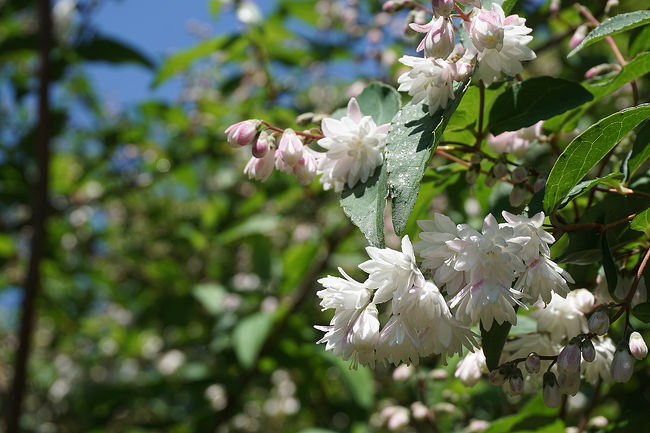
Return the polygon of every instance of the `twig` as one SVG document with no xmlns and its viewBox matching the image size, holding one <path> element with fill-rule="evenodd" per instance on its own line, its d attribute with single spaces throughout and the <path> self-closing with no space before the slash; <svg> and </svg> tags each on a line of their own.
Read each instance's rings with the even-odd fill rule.
<svg viewBox="0 0 650 433">
<path fill-rule="evenodd" d="M 603 224 L 595 222 L 589 222 L 574 224 L 562 225 L 559 227 L 562 231 L 567 232 L 571 232 L 579 230 L 588 229 L 595 229 L 603 232 L 612 228 L 628 222 L 635 218 L 637 214 L 635 213 L 620 220 L 615 221 L 607 224 Z"/>
<path fill-rule="evenodd" d="M 52 31 L 51 8 L 50 0 L 39 0 L 39 17 L 40 39 L 39 53 L 40 59 L 40 78 L 38 116 L 38 129 L 36 147 L 36 155 L 38 167 L 38 178 L 34 191 L 32 209 L 32 221 L 33 233 L 30 243 L 30 254 L 28 268 L 24 284 L 24 297 L 19 334 L 19 344 L 15 360 L 14 373 L 7 410 L 5 423 L 6 433 L 18 433 L 27 376 L 27 368 L 31 347 L 31 338 L 35 320 L 35 302 L 41 286 L 41 278 L 40 265 L 44 252 L 49 189 L 50 134 L 49 103 L 50 68 L 50 54 L 52 47 Z"/>
<path fill-rule="evenodd" d="M 613 188 L 605 189 L 607 188 L 594 187 L 592 190 L 604 192 L 615 193 L 625 195 L 632 194 L 650 198 L 650 194 L 645 192 L 634 190 L 627 188 L 623 191 Z"/>
<path fill-rule="evenodd" d="M 314 134 L 298 131 L 294 131 L 296 135 L 298 135 L 318 140 L 324 138 L 324 135 L 320 134 Z M 285 130 L 274 126 L 269 123 L 265 121 L 261 122 L 270 129 L 276 132 L 283 133 L 284 133 Z"/>
</svg>

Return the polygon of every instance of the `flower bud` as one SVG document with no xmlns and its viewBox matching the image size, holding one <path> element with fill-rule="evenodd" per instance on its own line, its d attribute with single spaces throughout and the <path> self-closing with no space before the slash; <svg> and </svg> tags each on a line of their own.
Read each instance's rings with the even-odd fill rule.
<svg viewBox="0 0 650 433">
<path fill-rule="evenodd" d="M 455 81 L 463 81 L 471 76 L 473 70 L 473 66 L 469 61 L 459 60 L 456 64 L 456 72 Z"/>
<path fill-rule="evenodd" d="M 620 65 L 614 64 L 607 64 L 603 64 L 597 65 L 587 70 L 585 74 L 585 78 L 588 79 L 614 71 L 620 71 L 621 69 Z"/>
<path fill-rule="evenodd" d="M 608 331 L 610 322 L 607 314 L 604 310 L 600 309 L 591 315 L 588 321 L 588 326 L 589 332 L 600 336 L 605 335 Z"/>
<path fill-rule="evenodd" d="M 306 113 L 301 113 L 296 119 L 296 123 L 299 125 L 306 125 L 312 122 L 315 114 L 312 112 L 304 112 Z"/>
<path fill-rule="evenodd" d="M 508 379 L 508 383 L 504 384 L 506 393 L 512 396 L 518 395 L 522 393 L 523 389 L 523 375 L 521 369 L 515 368 Z"/>
<path fill-rule="evenodd" d="M 549 10 L 550 14 L 554 15 L 558 13 L 560 8 L 561 0 L 551 0 L 549 7 Z"/>
<path fill-rule="evenodd" d="M 635 331 L 630 335 L 629 342 L 629 349 L 632 356 L 638 360 L 641 360 L 647 356 L 648 350 L 647 346 L 643 338 L 640 333 Z"/>
<path fill-rule="evenodd" d="M 486 176 L 485 181 L 485 185 L 488 187 L 492 187 L 496 184 L 497 180 L 498 180 L 496 176 L 494 175 L 493 170 L 490 170 Z"/>
<path fill-rule="evenodd" d="M 551 408 L 556 408 L 560 406 L 562 398 L 558 383 L 555 374 L 551 372 L 545 372 L 543 378 L 543 399 L 546 405 Z"/>
<path fill-rule="evenodd" d="M 573 396 L 577 394 L 580 386 L 580 375 L 579 371 L 566 373 L 560 372 L 558 376 L 558 383 L 561 391 L 566 394 Z"/>
<path fill-rule="evenodd" d="M 523 167 L 519 166 L 514 169 L 511 174 L 511 180 L 515 183 L 520 183 L 526 180 L 526 179 L 528 175 L 528 171 Z"/>
<path fill-rule="evenodd" d="M 269 148 L 269 142 L 273 142 L 273 137 L 269 135 L 264 131 L 260 135 L 253 145 L 252 148 L 252 155 L 257 158 L 262 158 L 267 152 Z"/>
<path fill-rule="evenodd" d="M 595 298 L 592 292 L 586 289 L 576 289 L 571 292 L 567 299 L 570 299 L 574 306 L 581 312 L 585 314 L 591 311 L 595 303 Z"/>
<path fill-rule="evenodd" d="M 525 365 L 526 371 L 530 374 L 536 374 L 540 371 L 541 365 L 541 360 L 538 354 L 533 352 L 534 353 L 529 354 L 527 358 L 526 357 Z"/>
<path fill-rule="evenodd" d="M 444 17 L 435 18 L 426 25 L 421 25 L 416 22 L 410 24 L 411 29 L 419 33 L 427 33 L 416 49 L 416 53 L 424 50 L 426 57 L 432 57 L 444 59 L 448 57 L 454 49 L 455 45 L 455 35 L 452 21 Z"/>
<path fill-rule="evenodd" d="M 570 40 L 569 45 L 570 49 L 574 49 L 576 47 L 584 40 L 587 34 L 587 26 L 588 25 L 584 24 L 579 26 L 578 27 Z"/>
<path fill-rule="evenodd" d="M 424 419 L 428 416 L 429 412 L 429 411 L 428 407 L 421 402 L 417 401 L 411 404 L 411 411 L 414 419 L 416 419 L 420 420 Z"/>
<path fill-rule="evenodd" d="M 233 147 L 245 146 L 251 143 L 255 138 L 258 132 L 258 128 L 261 123 L 259 120 L 248 120 L 239 122 L 228 127 L 225 131 L 229 145 Z"/>
<path fill-rule="evenodd" d="M 605 13 L 608 14 L 609 14 L 610 10 L 619 6 L 619 0 L 608 0 L 605 7 Z"/>
<path fill-rule="evenodd" d="M 275 155 L 276 161 L 276 167 L 288 173 L 293 172 L 294 168 L 303 156 L 303 143 L 292 129 L 286 128 L 281 138 Z"/>
<path fill-rule="evenodd" d="M 401 364 L 394 370 L 392 376 L 394 381 L 399 382 L 404 382 L 408 380 L 412 376 L 414 372 L 414 367 L 411 365 Z"/>
<path fill-rule="evenodd" d="M 470 26 L 470 36 L 474 45 L 479 52 L 488 49 L 495 49 L 500 51 L 503 47 L 504 31 L 504 24 L 501 17 L 497 12 L 480 9 L 479 13 L 472 19 Z"/>
<path fill-rule="evenodd" d="M 507 173 L 507 168 L 506 166 L 503 162 L 499 161 L 493 166 L 494 175 L 498 178 L 504 177 Z"/>
<path fill-rule="evenodd" d="M 490 372 L 489 379 L 490 384 L 496 386 L 500 386 L 504 383 L 505 379 L 505 372 L 500 368 L 494 370 Z"/>
<path fill-rule="evenodd" d="M 442 16 L 447 17 L 454 11 L 455 7 L 455 0 L 432 0 L 432 8 L 436 16 Z"/>
<path fill-rule="evenodd" d="M 480 169 L 479 167 L 475 166 L 471 166 L 469 170 L 466 172 L 465 177 L 466 182 L 471 185 L 475 183 L 479 175 Z"/>
<path fill-rule="evenodd" d="M 509 199 L 510 204 L 514 207 L 517 207 L 522 205 L 526 197 L 526 190 L 516 185 L 515 185 L 512 190 L 510 194 Z"/>
<path fill-rule="evenodd" d="M 575 343 L 570 343 L 563 348 L 558 357 L 557 363 L 558 371 L 562 373 L 571 373 L 578 372 L 580 367 L 581 353 L 579 348 Z"/>
<path fill-rule="evenodd" d="M 610 370 L 611 376 L 613 381 L 623 383 L 629 381 L 633 373 L 634 367 L 634 362 L 632 357 L 626 348 L 619 348 L 614 355 Z"/>
<path fill-rule="evenodd" d="M 314 156 L 310 150 L 312 149 L 305 149 L 302 157 L 294 167 L 294 173 L 297 178 L 299 183 L 303 185 L 307 185 L 312 182 L 315 178 L 317 174 L 317 164 Z"/>
<path fill-rule="evenodd" d="M 546 179 L 542 178 L 538 178 L 535 182 L 533 186 L 533 190 L 536 194 L 538 192 L 545 187 L 546 183 Z"/>
<path fill-rule="evenodd" d="M 395 1 L 390 0 L 386 1 L 382 4 L 382 10 L 385 12 L 389 13 L 393 13 L 397 11 L 398 10 L 398 6 Z"/>
<path fill-rule="evenodd" d="M 256 179 L 263 182 L 266 181 L 272 172 L 274 167 L 274 152 L 272 148 L 261 158 L 257 158 L 253 155 L 243 170 L 245 174 L 247 174 L 250 179 Z"/>
<path fill-rule="evenodd" d="M 482 156 L 480 154 L 476 153 L 472 154 L 470 161 L 472 165 L 478 165 L 480 164 L 482 160 Z"/>
<path fill-rule="evenodd" d="M 596 354 L 595 348 L 591 340 L 589 339 L 585 339 L 581 344 L 581 348 L 582 358 L 587 362 L 591 362 L 595 360 Z"/>
</svg>

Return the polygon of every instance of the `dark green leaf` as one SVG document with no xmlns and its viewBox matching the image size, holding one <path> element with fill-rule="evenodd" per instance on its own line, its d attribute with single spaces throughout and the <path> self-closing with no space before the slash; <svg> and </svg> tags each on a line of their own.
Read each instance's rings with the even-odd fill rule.
<svg viewBox="0 0 650 433">
<path fill-rule="evenodd" d="M 647 208 L 636 216 L 631 223 L 630 228 L 650 234 L 650 208 Z"/>
<path fill-rule="evenodd" d="M 546 192 L 544 200 L 544 207 L 548 214 L 553 213 L 561 201 L 596 164 L 631 130 L 650 115 L 650 104 L 643 104 L 638 106 L 617 112 L 597 122 L 574 139 L 559 157 L 550 173 L 546 186 Z"/>
<path fill-rule="evenodd" d="M 392 198 L 392 220 L 396 233 L 401 236 L 405 229 L 418 195 L 421 180 L 449 119 L 458 105 L 468 87 L 468 83 L 459 83 L 455 93 L 455 99 L 449 102 L 447 108 L 430 115 L 426 104 L 408 104 L 401 110 L 392 124 L 388 134 L 386 149 L 386 163 L 388 171 L 388 183 Z"/>
<path fill-rule="evenodd" d="M 567 57 L 571 57 L 584 48 L 605 38 L 646 24 L 650 22 L 650 11 L 645 10 L 638 11 L 622 14 L 612 17 L 602 23 L 588 34 L 582 42 L 569 53 Z"/>
<path fill-rule="evenodd" d="M 342 380 L 347 386 L 355 402 L 360 406 L 364 408 L 371 407 L 375 399 L 375 385 L 372 372 L 368 367 L 360 366 L 356 369 L 352 369 L 349 361 L 345 361 L 341 358 L 333 355 L 329 352 L 321 352 L 323 357 L 333 364 L 338 370 Z"/>
<path fill-rule="evenodd" d="M 372 83 L 365 87 L 362 93 L 358 95 L 357 100 L 362 113 L 371 116 L 377 125 L 385 124 L 390 122 L 400 109 L 400 95 L 393 87 L 380 83 Z"/>
<path fill-rule="evenodd" d="M 135 63 L 153 69 L 155 64 L 146 56 L 135 48 L 123 42 L 105 36 L 97 35 L 92 38 L 79 44 L 76 49 L 77 53 L 84 59 L 92 61 L 101 61 L 111 63 Z"/>
<path fill-rule="evenodd" d="M 34 34 L 24 35 L 12 36 L 2 40 L 0 43 L 0 56 L 10 55 L 15 53 L 32 51 L 35 52 L 38 48 L 38 37 Z"/>
<path fill-rule="evenodd" d="M 345 213 L 367 238 L 371 245 L 384 248 L 384 214 L 388 192 L 386 163 L 376 169 L 374 175 L 364 183 L 358 182 L 351 190 L 346 186 L 342 193 L 340 202 Z"/>
<path fill-rule="evenodd" d="M 271 329 L 273 322 L 273 316 L 265 313 L 256 313 L 246 317 L 238 322 L 234 329 L 232 334 L 234 351 L 241 365 L 247 369 L 253 367 L 262 346 Z"/>
<path fill-rule="evenodd" d="M 542 189 L 535 193 L 531 199 L 528 205 L 528 209 L 527 214 L 529 218 L 540 212 L 544 211 L 543 204 L 543 200 L 545 192 L 545 188 Z"/>
<path fill-rule="evenodd" d="M 515 83 L 497 98 L 490 112 L 488 128 L 491 133 L 496 135 L 505 131 L 514 131 L 524 127 L 530 126 L 541 120 L 545 120 L 579 106 L 593 99 L 592 94 L 578 83 L 563 79 L 544 76 L 529 79 L 520 83 Z"/>
<path fill-rule="evenodd" d="M 614 294 L 617 284 L 617 271 L 616 266 L 611 253 L 606 233 L 601 233 L 601 240 L 602 262 L 610 295 Z"/>
<path fill-rule="evenodd" d="M 503 0 L 502 8 L 506 16 L 507 15 L 508 15 L 510 11 L 512 11 L 518 0 L 505 0 L 504 2 Z"/>
<path fill-rule="evenodd" d="M 645 121 L 638 132 L 629 158 L 627 161 L 628 179 L 632 178 L 635 173 L 638 169 L 650 156 L 650 121 Z"/>
<path fill-rule="evenodd" d="M 638 319 L 645 323 L 650 323 L 650 302 L 646 302 L 635 306 L 632 310 L 632 314 Z"/>
<path fill-rule="evenodd" d="M 587 192 L 599 184 L 603 184 L 613 186 L 618 185 L 623 178 L 623 173 L 610 173 L 609 175 L 602 177 L 581 182 L 576 185 L 558 205 L 558 209 L 565 207 L 569 202 Z"/>
<path fill-rule="evenodd" d="M 489 331 L 486 331 L 481 321 L 480 328 L 483 351 L 485 355 L 487 367 L 491 371 L 498 367 L 501 354 L 510 330 L 513 325 L 509 322 L 505 322 L 499 325 L 494 321 Z"/>
<path fill-rule="evenodd" d="M 645 26 L 643 28 L 630 38 L 628 53 L 629 56 L 634 56 L 640 53 L 640 52 L 650 50 L 650 26 Z"/>
<path fill-rule="evenodd" d="M 613 77 L 594 83 L 587 83 L 586 87 L 594 96 L 594 101 L 611 93 L 635 79 L 645 75 L 650 72 L 650 52 L 642 52 L 623 66 L 622 70 Z"/>
</svg>

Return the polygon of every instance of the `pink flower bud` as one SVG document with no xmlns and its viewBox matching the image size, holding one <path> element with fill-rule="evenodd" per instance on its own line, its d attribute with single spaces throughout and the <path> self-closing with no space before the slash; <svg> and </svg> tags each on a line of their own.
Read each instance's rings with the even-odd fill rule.
<svg viewBox="0 0 650 433">
<path fill-rule="evenodd" d="M 252 142 L 257 134 L 260 122 L 257 120 L 248 120 L 239 122 L 228 127 L 225 131 L 228 142 L 232 147 L 245 146 Z"/>
<path fill-rule="evenodd" d="M 284 132 L 279 142 L 278 148 L 275 154 L 276 166 L 279 169 L 287 173 L 292 173 L 296 165 L 303 155 L 303 143 L 291 128 L 287 128 Z"/>
<path fill-rule="evenodd" d="M 578 27 L 570 40 L 569 45 L 570 49 L 574 49 L 576 47 L 585 39 L 587 32 L 587 25 L 583 24 Z"/>
<path fill-rule="evenodd" d="M 494 176 L 498 178 L 504 177 L 507 173 L 507 168 L 505 164 L 503 162 L 499 161 L 493 167 Z"/>
<path fill-rule="evenodd" d="M 565 373 L 571 373 L 578 372 L 580 367 L 581 353 L 579 348 L 575 343 L 570 343 L 563 348 L 558 357 L 557 363 L 558 371 Z"/>
<path fill-rule="evenodd" d="M 389 13 L 396 12 L 397 10 L 397 6 L 395 2 L 391 0 L 390 0 L 383 2 L 382 9 L 383 11 Z"/>
<path fill-rule="evenodd" d="M 262 158 L 257 158 L 253 156 L 246 165 L 244 169 L 244 173 L 247 174 L 250 179 L 255 179 L 259 180 L 263 182 L 266 181 L 272 172 L 274 167 L 274 152 L 271 148 Z"/>
<path fill-rule="evenodd" d="M 445 59 L 453 50 L 455 46 L 455 35 L 452 21 L 444 17 L 439 17 L 434 19 L 426 25 L 415 23 L 410 24 L 411 29 L 419 33 L 426 33 L 425 37 L 421 41 L 416 50 L 418 52 L 424 50 L 426 57 L 432 57 Z"/>
<path fill-rule="evenodd" d="M 428 416 L 429 412 L 429 410 L 426 405 L 425 405 L 421 402 L 417 401 L 411 404 L 411 411 L 414 419 L 416 419 L 420 420 L 424 419 Z"/>
<path fill-rule="evenodd" d="M 549 8 L 549 12 L 553 15 L 557 14 L 558 13 L 560 8 L 561 0 L 551 0 Z"/>
<path fill-rule="evenodd" d="M 629 381 L 633 373 L 634 367 L 634 362 L 632 357 L 626 348 L 617 350 L 613 358 L 610 371 L 611 375 L 613 381 L 623 383 Z"/>
<path fill-rule="evenodd" d="M 586 340 L 582 342 L 581 347 L 582 358 L 587 362 L 593 362 L 596 356 L 596 353 L 595 348 L 591 340 L 590 339 L 586 339 Z"/>
<path fill-rule="evenodd" d="M 504 154 L 510 152 L 512 148 L 512 144 L 516 137 L 516 132 L 512 131 L 507 131 L 502 133 L 495 136 L 491 134 L 488 137 L 488 146 L 495 152 L 499 154 Z"/>
<path fill-rule="evenodd" d="M 525 364 L 526 371 L 530 374 L 536 374 L 540 371 L 541 365 L 541 360 L 539 356 L 535 353 L 530 353 L 526 359 Z"/>
<path fill-rule="evenodd" d="M 546 372 L 543 377 L 543 399 L 546 405 L 551 408 L 556 408 L 560 406 L 562 398 L 558 383 L 555 375 L 551 372 Z"/>
<path fill-rule="evenodd" d="M 603 310 L 599 309 L 591 315 L 588 321 L 588 326 L 589 332 L 594 333 L 601 336 L 606 334 L 608 331 L 610 323 L 607 313 Z"/>
<path fill-rule="evenodd" d="M 310 149 L 305 149 L 302 157 L 298 162 L 294 168 L 294 173 L 297 178 L 299 183 L 303 185 L 307 185 L 312 182 L 315 178 L 317 174 L 317 165 L 316 160 L 313 154 Z"/>
<path fill-rule="evenodd" d="M 541 189 L 545 187 L 546 181 L 546 179 L 540 178 L 536 180 L 534 184 L 533 189 L 535 193 L 540 191 Z"/>
<path fill-rule="evenodd" d="M 258 139 L 252 146 L 252 155 L 257 158 L 262 158 L 267 152 L 269 148 L 269 141 L 270 137 L 264 134 L 262 134 Z"/>
<path fill-rule="evenodd" d="M 523 390 L 523 376 L 522 372 L 519 368 L 515 368 L 511 376 L 509 377 L 508 381 L 505 385 L 505 392 L 511 396 L 515 396 L 521 394 Z"/>
<path fill-rule="evenodd" d="M 412 365 L 402 364 L 396 368 L 393 372 L 392 376 L 394 381 L 399 382 L 404 382 L 408 380 L 412 376 L 414 372 L 414 368 Z"/>
<path fill-rule="evenodd" d="M 443 16 L 447 17 L 453 12 L 455 8 L 455 4 L 454 0 L 432 0 L 432 6 L 433 10 L 437 16 Z"/>
<path fill-rule="evenodd" d="M 456 72 L 455 81 L 463 81 L 471 76 L 473 70 L 473 66 L 470 62 L 459 60 L 456 64 Z"/>
<path fill-rule="evenodd" d="M 486 49 L 492 49 L 501 50 L 503 46 L 504 32 L 504 26 L 503 17 L 498 12 L 481 9 L 477 15 L 472 20 L 470 26 L 470 36 L 475 47 L 480 52 Z"/>
<path fill-rule="evenodd" d="M 566 373 L 560 372 L 558 378 L 558 383 L 561 391 L 566 394 L 573 396 L 577 394 L 580 386 L 580 372 L 578 371 Z"/>
<path fill-rule="evenodd" d="M 608 73 L 612 71 L 618 71 L 621 69 L 620 65 L 612 64 L 600 64 L 589 69 L 585 74 L 585 78 L 588 79 L 594 78 L 594 77 Z"/>
<path fill-rule="evenodd" d="M 640 333 L 635 331 L 630 335 L 629 342 L 629 349 L 632 356 L 638 360 L 642 360 L 646 357 L 648 353 L 648 349 L 646 344 L 643 338 Z"/>
</svg>

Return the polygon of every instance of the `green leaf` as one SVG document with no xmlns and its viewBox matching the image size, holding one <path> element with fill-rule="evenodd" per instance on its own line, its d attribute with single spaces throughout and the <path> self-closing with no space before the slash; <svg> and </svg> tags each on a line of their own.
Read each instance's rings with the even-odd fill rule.
<svg viewBox="0 0 650 433">
<path fill-rule="evenodd" d="M 361 94 L 356 98 L 362 114 L 371 116 L 377 125 L 385 124 L 390 122 L 400 109 L 400 94 L 392 87 L 382 83 L 374 82 L 365 87 Z"/>
<path fill-rule="evenodd" d="M 650 156 L 650 121 L 645 121 L 638 132 L 629 158 L 627 161 L 628 179 L 632 178 L 635 173 L 638 169 Z"/>
<path fill-rule="evenodd" d="M 307 428 L 302 429 L 297 433 L 336 433 L 336 432 L 332 430 L 315 427 L 309 427 Z"/>
<path fill-rule="evenodd" d="M 518 0 L 505 0 L 502 5 L 502 8 L 506 16 L 507 16 L 516 4 Z"/>
<path fill-rule="evenodd" d="M 358 183 L 352 188 L 345 186 L 341 196 L 341 205 L 345 213 L 362 232 L 373 246 L 384 247 L 384 214 L 388 192 L 386 163 L 380 167 L 376 168 L 374 175 L 364 183 Z M 394 88 L 380 83 L 370 83 L 356 99 L 363 114 L 371 116 L 377 125 L 390 122 L 399 110 L 400 104 L 400 96 Z"/>
<path fill-rule="evenodd" d="M 632 309 L 632 314 L 638 319 L 645 323 L 650 323 L 650 302 L 647 302 L 639 304 Z"/>
<path fill-rule="evenodd" d="M 190 67 L 192 63 L 201 58 L 206 57 L 216 51 L 227 47 L 238 39 L 240 35 L 237 34 L 233 35 L 224 35 L 208 39 L 186 50 L 176 53 L 165 60 L 158 70 L 153 83 L 154 88 L 173 76 L 186 70 Z"/>
<path fill-rule="evenodd" d="M 449 102 L 448 107 L 430 115 L 426 104 L 408 104 L 399 112 L 388 133 L 386 149 L 386 162 L 388 173 L 388 183 L 392 198 L 392 220 L 396 233 L 401 236 L 405 229 L 418 195 L 421 180 L 449 119 L 458 105 L 468 87 L 468 83 L 459 83 L 455 93 L 455 99 Z"/>
<path fill-rule="evenodd" d="M 544 207 L 548 214 L 553 213 L 561 201 L 594 166 L 631 130 L 650 115 L 650 104 L 643 104 L 636 107 L 625 109 L 600 120 L 582 133 L 573 140 L 559 157 L 551 171 L 546 184 L 546 191 L 544 199 Z"/>
<path fill-rule="evenodd" d="M 193 296 L 200 302 L 207 311 L 214 315 L 222 312 L 223 308 L 223 300 L 226 294 L 226 290 L 222 285 L 214 283 L 207 283 L 205 284 L 200 284 L 194 287 L 192 291 Z"/>
<path fill-rule="evenodd" d="M 628 50 L 628 54 L 630 57 L 634 56 L 643 51 L 650 50 L 650 26 L 646 26 L 639 30 L 635 35 L 630 37 L 629 47 Z"/>
<path fill-rule="evenodd" d="M 491 371 L 498 367 L 501 354 L 510 330 L 513 325 L 509 322 L 504 322 L 500 325 L 495 322 L 493 322 L 489 331 L 485 330 L 481 321 L 480 328 L 483 351 L 485 355 L 487 367 Z"/>
<path fill-rule="evenodd" d="M 371 245 L 384 248 L 384 214 L 388 192 L 386 164 L 385 163 L 375 170 L 375 174 L 364 183 L 357 183 L 351 190 L 346 186 L 342 193 L 340 202 L 344 212 L 361 231 L 365 236 Z"/>
<path fill-rule="evenodd" d="M 375 385 L 372 370 L 367 367 L 360 366 L 356 369 L 352 369 L 349 361 L 346 361 L 339 357 L 333 355 L 329 352 L 321 352 L 323 357 L 333 364 L 338 370 L 342 380 L 347 386 L 351 394 L 354 401 L 360 406 L 364 408 L 370 408 L 373 404 L 375 400 Z"/>
<path fill-rule="evenodd" d="M 273 322 L 273 316 L 265 313 L 255 313 L 244 318 L 238 322 L 234 329 L 232 334 L 234 351 L 240 364 L 247 369 L 253 367 L 266 338 L 270 332 Z"/>
<path fill-rule="evenodd" d="M 545 192 L 545 187 L 540 190 L 534 194 L 529 203 L 527 213 L 528 217 L 531 217 L 540 212 L 544 211 L 543 204 L 543 200 Z"/>
<path fill-rule="evenodd" d="M 631 222 L 630 228 L 634 230 L 645 232 L 646 234 L 650 234 L 650 208 L 649 208 L 636 215 L 636 216 Z"/>
<path fill-rule="evenodd" d="M 602 23 L 588 34 L 582 42 L 569 53 L 567 57 L 571 57 L 584 48 L 593 44 L 605 38 L 646 24 L 650 22 L 650 11 L 646 10 L 632 12 L 618 15 L 610 18 Z"/>
<path fill-rule="evenodd" d="M 282 255 L 284 281 L 278 289 L 278 293 L 283 294 L 292 292 L 301 281 L 318 254 L 321 244 L 314 241 L 308 241 L 303 243 L 293 244 L 284 251 Z"/>
<path fill-rule="evenodd" d="M 76 51 L 82 58 L 92 61 L 102 61 L 112 63 L 135 63 L 148 68 L 153 69 L 155 64 L 146 56 L 135 48 L 123 42 L 105 36 L 97 35 L 92 38 L 83 42 L 77 46 Z"/>
<path fill-rule="evenodd" d="M 577 184 L 562 200 L 558 206 L 558 209 L 565 207 L 569 202 L 587 192 L 592 188 L 599 184 L 603 184 L 611 186 L 617 186 L 623 178 L 623 173 L 611 173 L 606 176 L 594 179 L 583 181 Z"/>
<path fill-rule="evenodd" d="M 593 99 L 593 95 L 578 83 L 563 79 L 543 76 L 529 79 L 519 83 L 514 83 L 498 97 L 491 109 L 488 128 L 491 133 L 496 135 L 506 131 L 515 131 L 524 127 L 530 126 L 541 120 L 545 120 L 579 106 Z"/>
<path fill-rule="evenodd" d="M 606 278 L 607 284 L 609 291 L 610 295 L 614 294 L 617 284 L 617 271 L 616 267 L 608 242 L 606 233 L 601 233 L 601 240 L 602 263 Z"/>
</svg>

